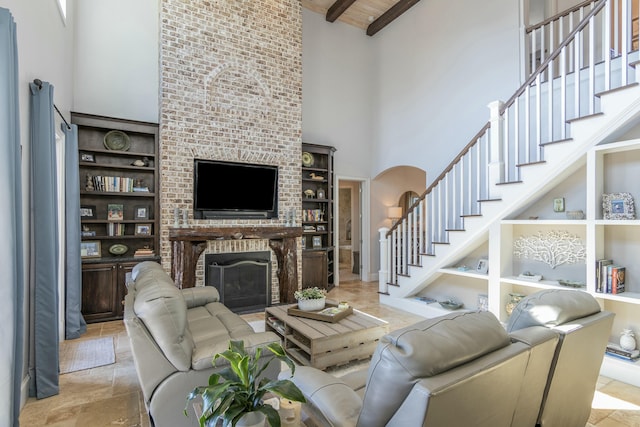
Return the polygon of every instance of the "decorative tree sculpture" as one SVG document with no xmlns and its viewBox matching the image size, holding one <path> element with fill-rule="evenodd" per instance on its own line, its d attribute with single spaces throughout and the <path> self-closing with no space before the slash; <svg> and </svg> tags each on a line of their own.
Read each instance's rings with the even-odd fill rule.
<svg viewBox="0 0 640 427">
<path fill-rule="evenodd" d="M 550 231 L 545 234 L 542 231 L 532 236 L 522 236 L 514 241 L 514 255 L 521 258 L 539 261 L 546 263 L 554 270 L 557 265 L 568 264 L 574 264 L 585 261 L 586 257 L 586 250 L 584 245 L 578 236 L 572 235 L 566 231 Z"/>
</svg>

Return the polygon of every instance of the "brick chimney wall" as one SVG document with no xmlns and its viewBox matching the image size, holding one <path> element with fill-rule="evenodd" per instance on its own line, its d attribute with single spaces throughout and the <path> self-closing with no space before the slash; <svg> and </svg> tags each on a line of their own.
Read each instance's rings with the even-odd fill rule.
<svg viewBox="0 0 640 427">
<path fill-rule="evenodd" d="M 302 13 L 300 0 L 161 0 L 160 47 L 161 86 L 160 101 L 160 153 L 161 255 L 164 268 L 170 270 L 171 247 L 168 238 L 169 228 L 173 226 L 175 208 L 188 211 L 189 226 L 284 226 L 287 212 L 294 208 L 299 222 L 301 205 L 302 66 Z M 279 218 L 271 220 L 193 220 L 193 162 L 195 158 L 275 165 L 279 166 Z M 269 250 L 267 242 L 260 240 L 229 242 L 210 242 L 206 252 L 221 252 Z M 273 300 L 278 301 L 277 265 L 273 261 Z M 202 255 L 197 272 L 203 274 Z M 299 251 L 299 278 L 301 272 Z M 197 284 L 203 284 L 201 275 Z"/>
</svg>

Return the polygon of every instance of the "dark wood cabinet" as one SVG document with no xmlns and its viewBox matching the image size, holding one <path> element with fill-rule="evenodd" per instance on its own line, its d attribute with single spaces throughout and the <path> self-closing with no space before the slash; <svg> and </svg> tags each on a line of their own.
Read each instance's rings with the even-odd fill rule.
<svg viewBox="0 0 640 427">
<path fill-rule="evenodd" d="M 156 253 L 159 249 L 159 163 L 158 148 L 159 136 L 157 124 L 71 112 L 72 122 L 78 126 L 78 134 L 80 193 L 81 245 L 83 272 L 82 312 L 87 322 L 107 321 L 122 318 L 122 301 L 125 291 L 125 273 L 138 263 L 145 260 L 160 260 Z"/>
<path fill-rule="evenodd" d="M 306 250 L 303 254 L 303 266 L 302 279 L 303 287 L 312 287 L 316 286 L 323 289 L 327 289 L 328 283 L 328 262 L 327 251 L 323 250 Z"/>
<path fill-rule="evenodd" d="M 303 248 L 302 259 L 302 288 L 316 286 L 328 290 L 332 289 L 335 284 L 335 240 L 333 226 L 334 204 L 334 179 L 333 166 L 335 147 L 304 143 L 302 143 L 302 221 L 303 231 L 302 244 Z"/>
</svg>

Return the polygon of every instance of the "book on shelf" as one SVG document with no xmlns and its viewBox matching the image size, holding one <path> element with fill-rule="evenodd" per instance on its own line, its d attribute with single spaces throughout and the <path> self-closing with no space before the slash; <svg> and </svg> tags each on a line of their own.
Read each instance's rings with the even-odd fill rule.
<svg viewBox="0 0 640 427">
<path fill-rule="evenodd" d="M 596 292 L 600 293 L 619 294 L 625 291 L 625 267 L 617 264 L 612 259 L 601 259 L 596 261 Z"/>
<path fill-rule="evenodd" d="M 125 224 L 121 223 L 114 223 L 116 222 L 107 224 L 107 235 L 110 236 L 121 236 L 125 235 Z"/>
<path fill-rule="evenodd" d="M 144 257 L 155 256 L 155 253 L 153 249 L 149 248 L 139 248 L 141 249 L 137 249 L 134 254 L 134 257 Z"/>
<path fill-rule="evenodd" d="M 636 361 L 640 356 L 640 350 L 636 349 L 630 351 L 623 349 L 617 344 L 609 342 L 607 345 L 605 350 L 607 354 L 619 357 L 624 359 Z"/>
<path fill-rule="evenodd" d="M 625 267 L 619 266 L 613 266 L 611 270 L 612 270 L 611 275 L 611 289 L 613 294 L 619 294 L 625 292 Z"/>
</svg>

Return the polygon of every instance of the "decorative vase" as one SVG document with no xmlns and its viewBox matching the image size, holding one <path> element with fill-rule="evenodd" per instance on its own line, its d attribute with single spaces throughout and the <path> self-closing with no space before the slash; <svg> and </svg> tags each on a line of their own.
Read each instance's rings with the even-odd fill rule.
<svg viewBox="0 0 640 427">
<path fill-rule="evenodd" d="M 305 311 L 314 311 L 323 309 L 325 306 L 326 298 L 318 298 L 316 299 L 312 299 L 298 300 L 298 309 Z"/>
<path fill-rule="evenodd" d="M 621 334 L 620 341 L 620 347 L 627 351 L 631 351 L 636 349 L 636 341 L 634 337 L 634 334 L 631 329 L 624 329 Z"/>
<path fill-rule="evenodd" d="M 505 309 L 508 315 L 510 316 L 517 305 L 525 296 L 525 295 L 517 293 L 509 293 L 509 300 L 506 305 Z"/>
<path fill-rule="evenodd" d="M 264 427 L 265 425 L 266 417 L 264 413 L 257 411 L 252 411 L 254 412 L 249 412 L 244 415 L 240 418 L 236 424 L 236 427 Z"/>
</svg>

